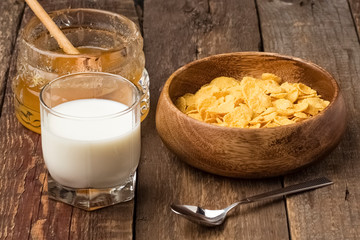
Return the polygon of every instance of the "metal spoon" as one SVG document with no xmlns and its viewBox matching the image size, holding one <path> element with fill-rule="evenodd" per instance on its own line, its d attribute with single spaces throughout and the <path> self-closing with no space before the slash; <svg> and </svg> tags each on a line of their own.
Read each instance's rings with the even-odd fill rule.
<svg viewBox="0 0 360 240">
<path fill-rule="evenodd" d="M 179 215 L 184 217 L 193 222 L 203 225 L 212 227 L 213 226 L 221 225 L 224 221 L 228 212 L 235 207 L 239 205 L 268 199 L 287 195 L 305 191 L 321 187 L 327 186 L 333 184 L 333 182 L 323 176 L 322 178 L 320 178 L 301 183 L 265 193 L 246 198 L 230 205 L 230 206 L 220 210 L 212 210 L 204 209 L 198 206 L 184 205 L 180 205 L 172 204 L 171 207 L 172 211 Z"/>
</svg>

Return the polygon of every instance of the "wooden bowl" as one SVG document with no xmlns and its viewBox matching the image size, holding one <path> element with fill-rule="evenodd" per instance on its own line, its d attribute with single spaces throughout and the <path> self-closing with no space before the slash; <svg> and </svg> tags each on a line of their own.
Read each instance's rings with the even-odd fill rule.
<svg viewBox="0 0 360 240">
<path fill-rule="evenodd" d="M 272 53 L 255 52 L 234 53 L 215 55 L 189 63 L 172 74 L 165 84 L 162 91 L 158 102 L 156 116 L 156 128 L 164 144 L 184 161 L 192 166 L 217 175 L 246 178 L 257 178 L 283 175 L 310 164 L 324 156 L 337 145 L 346 128 L 346 110 L 343 97 L 335 80 L 331 75 L 319 66 L 301 59 Z M 199 88 L 213 79 L 220 76 L 226 76 L 241 79 L 245 76 L 260 77 L 263 72 L 273 73 L 281 77 L 283 81 L 294 82 L 301 82 L 316 90 L 326 100 L 330 101 L 329 106 L 317 115 L 298 123 L 272 128 L 252 129 L 230 128 L 213 125 L 196 120 L 181 112 L 174 104 L 177 98 L 187 93 L 195 93 Z"/>
</svg>

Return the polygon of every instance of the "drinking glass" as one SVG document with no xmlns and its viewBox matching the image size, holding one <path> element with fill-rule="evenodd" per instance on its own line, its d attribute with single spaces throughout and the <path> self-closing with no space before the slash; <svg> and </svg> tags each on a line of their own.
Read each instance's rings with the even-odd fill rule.
<svg viewBox="0 0 360 240">
<path fill-rule="evenodd" d="M 43 155 L 45 163 L 49 172 L 48 181 L 48 187 L 49 197 L 89 211 L 108 206 L 118 203 L 131 200 L 134 196 L 136 177 L 136 171 L 140 158 L 141 140 L 140 127 L 141 117 L 140 106 L 141 92 L 132 82 L 118 75 L 100 73 L 79 73 L 62 76 L 45 85 L 40 94 L 40 106 L 42 133 L 41 135 Z"/>
<path fill-rule="evenodd" d="M 149 77 L 145 68 L 145 59 L 143 51 L 143 40 L 140 32 L 136 24 L 122 15 L 106 11 L 94 9 L 65 9 L 50 13 L 51 17 L 81 54 L 77 55 L 66 54 L 59 48 L 58 44 L 39 20 L 35 17 L 31 19 L 22 31 L 19 43 L 19 52 L 17 60 L 17 72 L 12 84 L 15 100 L 15 111 L 17 119 L 26 127 L 37 133 L 41 133 L 39 94 L 42 87 L 51 80 L 66 74 L 80 72 L 106 72 L 121 75 L 135 84 L 141 91 L 141 103 L 142 121 L 146 116 L 149 110 Z"/>
</svg>

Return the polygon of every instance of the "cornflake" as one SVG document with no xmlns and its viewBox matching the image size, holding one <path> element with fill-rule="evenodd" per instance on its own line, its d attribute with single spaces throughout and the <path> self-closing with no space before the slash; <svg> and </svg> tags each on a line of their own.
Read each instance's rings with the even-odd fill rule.
<svg viewBox="0 0 360 240">
<path fill-rule="evenodd" d="M 210 83 L 203 86 L 194 94 L 188 93 L 178 98 L 175 104 L 180 111 L 195 119 L 205 122 L 221 126 L 243 128 L 265 128 L 286 125 L 302 121 L 317 114 L 329 105 L 329 101 L 323 100 L 319 94 L 313 89 L 302 83 L 290 83 L 286 82 L 282 83 L 281 78 L 271 73 L 263 73 L 260 80 L 252 77 L 245 77 L 240 81 L 233 78 L 225 77 L 220 77 L 213 79 Z"/>
</svg>

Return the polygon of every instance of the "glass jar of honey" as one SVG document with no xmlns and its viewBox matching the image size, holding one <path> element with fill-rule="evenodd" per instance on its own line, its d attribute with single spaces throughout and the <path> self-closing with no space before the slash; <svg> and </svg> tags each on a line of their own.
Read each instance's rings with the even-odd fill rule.
<svg viewBox="0 0 360 240">
<path fill-rule="evenodd" d="M 37 133 L 41 133 L 39 93 L 41 89 L 45 84 L 59 76 L 77 72 L 106 72 L 121 75 L 137 85 L 141 91 L 141 106 L 142 120 L 146 117 L 149 110 L 149 78 L 145 68 L 145 59 L 143 51 L 143 40 L 140 32 L 136 24 L 124 16 L 111 12 L 93 9 L 65 9 L 50 13 L 51 17 L 64 33 L 73 45 L 80 51 L 80 55 L 67 55 L 59 47 L 56 41 L 36 17 L 32 18 L 22 31 L 17 62 L 17 72 L 12 84 L 15 100 L 15 112 L 18 119 L 24 126 Z"/>
</svg>

